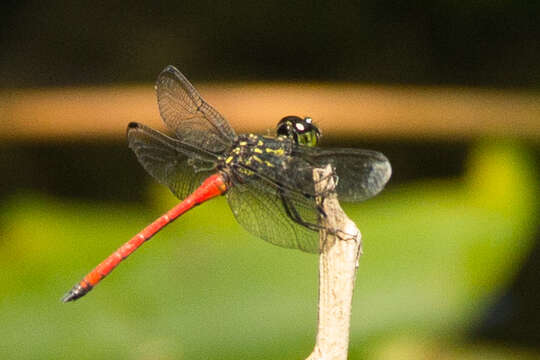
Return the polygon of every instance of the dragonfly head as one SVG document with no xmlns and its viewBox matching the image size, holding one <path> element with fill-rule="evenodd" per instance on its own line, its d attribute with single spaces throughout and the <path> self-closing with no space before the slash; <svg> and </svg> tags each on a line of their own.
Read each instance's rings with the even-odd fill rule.
<svg viewBox="0 0 540 360">
<path fill-rule="evenodd" d="M 312 147 L 317 146 L 321 135 L 319 130 L 313 123 L 310 117 L 301 118 L 297 116 L 286 116 L 280 120 L 277 126 L 277 135 L 284 135 L 294 140 L 296 144 Z"/>
</svg>

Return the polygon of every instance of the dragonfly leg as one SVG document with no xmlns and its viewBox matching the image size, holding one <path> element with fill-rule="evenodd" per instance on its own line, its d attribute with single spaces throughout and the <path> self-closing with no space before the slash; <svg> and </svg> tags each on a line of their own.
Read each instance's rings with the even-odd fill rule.
<svg viewBox="0 0 540 360">
<path fill-rule="evenodd" d="M 318 224 L 314 224 L 304 220 L 297 210 L 295 206 L 282 194 L 281 198 L 286 214 L 295 222 L 309 229 L 317 232 L 323 228 Z M 342 240 L 347 240 L 351 238 L 354 238 L 355 234 L 350 234 L 338 229 L 338 230 L 335 229 L 325 228 L 325 231 L 330 234 L 338 237 Z M 327 217 L 327 215 L 323 208 L 323 204 L 319 204 L 321 205 L 317 205 L 317 209 L 321 216 Z M 324 203 L 325 198 L 321 199 Z"/>
<path fill-rule="evenodd" d="M 311 230 L 315 231 L 319 231 L 321 228 L 321 226 L 317 224 L 314 224 L 304 220 L 298 212 L 294 205 L 289 201 L 287 199 L 283 193 L 281 196 L 283 206 L 286 213 L 293 221 Z"/>
</svg>

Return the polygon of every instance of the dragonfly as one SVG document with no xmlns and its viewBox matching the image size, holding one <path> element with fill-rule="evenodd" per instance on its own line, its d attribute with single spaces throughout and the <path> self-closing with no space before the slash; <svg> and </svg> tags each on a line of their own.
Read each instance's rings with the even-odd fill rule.
<svg viewBox="0 0 540 360">
<path fill-rule="evenodd" d="M 353 148 L 323 148 L 318 146 L 321 133 L 310 117 L 286 116 L 278 122 L 275 136 L 263 136 L 252 134 L 237 134 L 221 114 L 203 100 L 199 93 L 183 74 L 170 64 L 159 75 L 155 86 L 160 114 L 166 126 L 174 135 L 169 136 L 136 122 L 129 123 L 127 130 L 128 144 L 145 170 L 159 182 L 167 186 L 182 201 L 130 239 L 92 270 L 63 297 L 64 302 L 73 301 L 87 294 L 121 262 L 168 224 L 192 208 L 210 199 L 224 194 L 237 221 L 250 233 L 274 245 L 315 253 L 319 253 L 320 216 L 326 216 L 315 198 L 324 194 L 316 193 L 312 170 L 330 165 L 337 180 L 336 192 L 340 201 L 357 202 L 373 197 L 383 189 L 392 173 L 389 160 L 380 152 Z M 335 229 L 324 229 L 331 232 Z"/>
</svg>

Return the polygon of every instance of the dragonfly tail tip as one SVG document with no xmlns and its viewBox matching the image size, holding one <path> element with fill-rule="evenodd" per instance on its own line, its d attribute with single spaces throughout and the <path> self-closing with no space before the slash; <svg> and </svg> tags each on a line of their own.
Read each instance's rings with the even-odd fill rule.
<svg viewBox="0 0 540 360">
<path fill-rule="evenodd" d="M 91 289 L 85 288 L 79 284 L 77 284 L 62 297 L 62 302 L 66 303 L 72 301 L 76 300 L 81 297 L 83 296 Z"/>
</svg>

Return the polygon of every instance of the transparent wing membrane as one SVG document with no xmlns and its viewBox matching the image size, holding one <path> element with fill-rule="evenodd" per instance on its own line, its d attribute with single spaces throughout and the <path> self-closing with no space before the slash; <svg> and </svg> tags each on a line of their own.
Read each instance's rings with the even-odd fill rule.
<svg viewBox="0 0 540 360">
<path fill-rule="evenodd" d="M 318 219 L 318 212 L 314 201 L 297 195 L 280 191 L 276 188 L 272 188 L 265 183 L 258 179 L 254 179 L 247 184 L 235 184 L 226 195 L 230 206 L 236 219 L 247 231 L 260 238 L 275 245 L 286 248 L 293 248 L 312 253 L 319 253 L 319 238 L 317 230 L 310 229 L 311 226 L 317 227 Z M 288 215 L 292 210 L 296 219 Z"/>
<path fill-rule="evenodd" d="M 153 176 L 157 181 L 169 187 L 170 189 L 178 198 L 183 199 L 195 190 L 207 177 L 216 172 L 215 168 L 215 164 L 210 156 L 202 154 L 172 138 L 138 123 L 131 123 L 128 128 L 128 140 L 129 146 L 135 153 L 139 161 L 147 172 Z"/>
<path fill-rule="evenodd" d="M 167 126 L 172 130 L 181 141 L 215 153 L 219 153 L 229 149 L 236 137 L 235 133 L 226 120 L 214 109 L 203 100 L 198 92 L 182 73 L 173 66 L 168 66 L 159 74 L 156 84 L 156 89 L 160 113 Z"/>
</svg>

